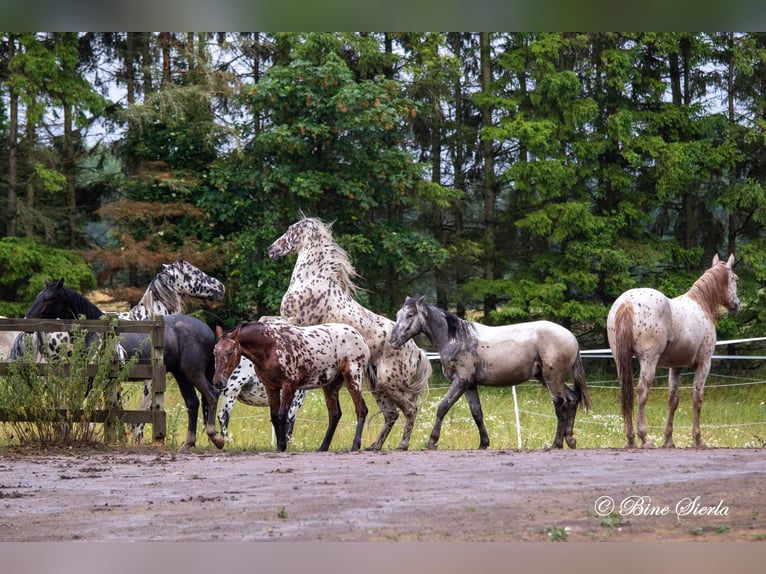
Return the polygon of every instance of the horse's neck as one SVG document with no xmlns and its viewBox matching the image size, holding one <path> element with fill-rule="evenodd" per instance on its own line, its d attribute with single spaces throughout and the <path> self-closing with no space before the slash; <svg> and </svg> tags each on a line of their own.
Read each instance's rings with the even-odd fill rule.
<svg viewBox="0 0 766 574">
<path fill-rule="evenodd" d="M 319 245 L 319 247 L 307 248 L 302 249 L 299 253 L 295 263 L 291 278 L 290 287 L 324 280 L 335 281 L 335 276 L 332 263 L 328 255 L 328 250 Z"/>
<path fill-rule="evenodd" d="M 155 278 L 149 286 L 140 301 L 128 312 L 131 319 L 138 320 L 148 319 L 155 315 L 183 314 L 183 309 L 182 300 L 180 296 L 171 290 L 160 284 Z"/>
<path fill-rule="evenodd" d="M 240 348 L 241 354 L 247 358 L 256 365 L 260 365 L 267 356 L 271 353 L 274 346 L 274 342 L 273 338 L 267 335 L 268 327 L 252 325 L 248 327 L 242 327 L 236 341 Z"/>
<path fill-rule="evenodd" d="M 423 331 L 440 351 L 449 345 L 463 349 L 474 349 L 476 344 L 476 325 L 445 310 L 429 305 L 428 310 L 428 319 L 424 327 Z"/>
<path fill-rule="evenodd" d="M 719 278 L 713 276 L 710 269 L 698 279 L 687 292 L 682 295 L 696 302 L 702 309 L 706 316 L 710 319 L 713 324 L 717 324 L 717 318 L 719 306 L 722 305 L 714 295 L 717 291 L 714 284 Z"/>
<path fill-rule="evenodd" d="M 422 328 L 423 332 L 438 349 L 444 348 L 450 341 L 447 319 L 447 312 L 437 307 L 431 305 L 427 305 L 427 318 Z M 462 320 L 455 316 L 455 320 L 462 321 Z"/>
</svg>

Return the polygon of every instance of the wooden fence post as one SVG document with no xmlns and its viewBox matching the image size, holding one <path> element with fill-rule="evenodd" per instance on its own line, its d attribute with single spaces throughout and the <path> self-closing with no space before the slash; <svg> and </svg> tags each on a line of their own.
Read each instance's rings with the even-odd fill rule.
<svg viewBox="0 0 766 574">
<path fill-rule="evenodd" d="M 166 373 L 164 361 L 164 342 L 165 334 L 164 319 L 162 315 L 153 315 L 154 325 L 151 335 L 152 349 L 151 355 L 152 375 L 152 401 L 151 405 L 153 442 L 164 444 L 167 430 L 166 425 L 166 414 L 164 406 L 164 393 L 166 389 Z"/>
</svg>

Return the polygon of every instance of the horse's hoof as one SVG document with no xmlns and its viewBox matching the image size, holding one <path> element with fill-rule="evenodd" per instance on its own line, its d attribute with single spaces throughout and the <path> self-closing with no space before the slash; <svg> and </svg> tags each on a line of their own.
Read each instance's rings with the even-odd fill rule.
<svg viewBox="0 0 766 574">
<path fill-rule="evenodd" d="M 211 436 L 210 438 L 214 445 L 219 449 L 223 449 L 225 444 L 225 440 L 222 435 L 218 435 L 216 436 Z"/>
</svg>

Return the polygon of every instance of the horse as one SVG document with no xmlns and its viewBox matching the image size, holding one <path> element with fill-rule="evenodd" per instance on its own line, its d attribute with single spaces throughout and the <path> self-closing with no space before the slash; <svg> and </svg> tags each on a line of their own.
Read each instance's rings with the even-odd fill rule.
<svg viewBox="0 0 766 574">
<path fill-rule="evenodd" d="M 477 387 L 481 385 L 499 387 L 516 385 L 534 378 L 544 385 L 551 394 L 558 422 L 553 448 L 563 448 L 564 439 L 570 448 L 577 447 L 573 429 L 578 404 L 590 410 L 591 404 L 577 338 L 564 327 L 548 321 L 537 321 L 501 326 L 488 326 L 465 320 L 447 311 L 425 303 L 425 295 L 418 298 L 407 297 L 396 317 L 396 322 L 387 343 L 395 348 L 399 348 L 419 333 L 423 333 L 438 349 L 444 374 L 450 382 L 450 387 L 437 408 L 436 420 L 427 445 L 427 449 L 435 449 L 439 440 L 443 418 L 458 399 L 465 394 L 480 436 L 480 449 L 488 448 L 490 440 L 485 426 Z M 569 372 L 573 373 L 574 391 L 565 382 Z"/>
<path fill-rule="evenodd" d="M 225 293 L 225 287 L 218 279 L 205 273 L 187 261 L 180 259 L 170 264 L 163 264 L 163 268 L 152 280 L 139 302 L 128 311 L 118 314 L 119 318 L 134 320 L 148 320 L 154 315 L 184 314 L 185 300 L 190 297 L 209 300 L 221 300 Z M 221 427 L 221 434 L 228 439 L 228 424 L 235 400 L 251 406 L 268 406 L 268 401 L 262 385 L 258 380 L 251 362 L 243 356 L 240 366 L 235 369 L 231 379 L 220 394 L 221 404 L 217 417 Z M 290 411 L 288 438 L 292 433 L 292 426 L 303 401 L 304 392 L 296 393 L 295 401 Z M 149 409 L 151 405 L 151 390 L 148 381 L 144 386 L 140 408 Z M 136 443 L 143 442 L 143 424 L 133 425 L 129 431 Z"/>
<path fill-rule="evenodd" d="M 138 303 L 129 310 L 118 314 L 119 319 L 136 320 L 149 320 L 155 315 L 163 315 L 184 314 L 186 299 L 190 297 L 215 301 L 223 299 L 226 287 L 218 279 L 205 273 L 184 259 L 179 259 L 170 264 L 163 264 L 162 268 L 151 281 Z M 150 381 L 145 381 L 140 407 L 146 410 L 151 408 L 151 394 Z M 142 443 L 144 424 L 138 424 L 129 426 L 129 432 L 135 443 Z"/>
<path fill-rule="evenodd" d="M 64 285 L 64 278 L 56 282 L 45 279 L 45 287 L 36 295 L 24 318 L 71 319 L 82 317 L 89 320 L 102 318 L 106 313 L 80 294 Z M 32 348 L 34 356 L 36 362 L 43 362 L 49 359 L 56 360 L 61 358 L 63 348 L 68 353 L 71 348 L 71 335 L 65 332 L 43 333 L 39 332 L 31 333 L 19 332 L 15 339 L 10 353 L 11 359 L 17 359 L 23 356 L 27 336 L 32 336 Z M 85 342 L 89 345 L 98 339 L 97 334 L 88 334 Z"/>
<path fill-rule="evenodd" d="M 289 226 L 285 233 L 273 242 L 267 250 L 271 260 L 292 254 L 297 255 L 289 286 L 281 301 L 280 312 L 282 317 L 293 324 L 308 325 L 330 322 L 339 322 L 351 325 L 361 333 L 370 348 L 371 357 L 367 373 L 370 389 L 384 416 L 384 425 L 378 437 L 368 449 L 380 451 L 399 415 L 398 408 L 404 414 L 405 420 L 402 438 L 396 450 L 407 450 L 419 405 L 419 397 L 427 390 L 432 368 L 425 352 L 413 342 L 409 342 L 399 349 L 388 346 L 386 342 L 394 324 L 391 320 L 367 309 L 355 300 L 357 288 L 353 281 L 356 273 L 345 250 L 336 243 L 332 236 L 331 227 L 317 218 L 310 218 L 301 213 L 298 221 Z"/>
<path fill-rule="evenodd" d="M 17 331 L 0 331 L 0 361 L 7 361 L 11 359 L 11 351 L 14 345 L 16 339 L 21 332 Z M 0 319 L 8 319 L 4 316 L 0 316 Z"/>
<path fill-rule="evenodd" d="M 715 253 L 711 267 L 699 277 L 688 291 L 674 298 L 669 298 L 657 290 L 649 288 L 635 288 L 622 293 L 613 303 L 607 316 L 607 336 L 616 366 L 621 388 L 622 411 L 628 448 L 636 447 L 633 420 L 634 395 L 632 357 L 638 357 L 640 372 L 636 390 L 638 396 L 637 431 L 643 447 L 653 447 L 652 441 L 647 437 L 646 408 L 650 387 L 654 380 L 657 367 L 669 367 L 668 419 L 664 433 L 664 447 L 673 447 L 673 418 L 679 402 L 679 377 L 684 366 L 694 369 L 693 390 L 693 418 L 692 435 L 695 447 L 702 448 L 706 446 L 701 437 L 700 416 L 705 383 L 711 367 L 711 359 L 716 343 L 717 312 L 720 306 L 726 307 L 730 314 L 738 311 L 737 276 L 733 271 L 734 257 L 732 253 L 725 263 Z"/>
<path fill-rule="evenodd" d="M 268 396 L 264 387 L 256 375 L 253 363 L 243 355 L 239 363 L 234 369 L 220 395 L 221 402 L 218 413 L 218 419 L 222 434 L 227 441 L 232 438 L 228 430 L 228 426 L 233 408 L 236 400 L 250 406 L 265 407 L 269 406 Z M 291 439 L 295 421 L 298 412 L 302 406 L 306 395 L 306 390 L 297 390 L 287 415 L 287 429 L 286 434 L 288 444 Z M 261 317 L 259 321 L 275 320 L 270 317 Z"/>
<path fill-rule="evenodd" d="M 264 385 L 269 401 L 271 420 L 276 434 L 278 451 L 283 452 L 287 446 L 287 415 L 296 390 L 322 388 L 328 412 L 328 428 L 318 451 L 327 451 L 342 414 L 338 394 L 340 387 L 345 383 L 355 407 L 357 424 L 351 450 L 359 450 L 364 423 L 368 410 L 362 396 L 363 375 L 370 358 L 370 351 L 363 336 L 348 324 L 328 323 L 314 326 L 302 327 L 280 322 L 259 322 L 239 324 L 235 329 L 224 332 L 220 326 L 216 326 L 215 367 L 213 382 L 219 389 L 224 386 L 243 355 L 253 362 L 259 379 Z"/>
<path fill-rule="evenodd" d="M 201 393 L 204 399 L 203 410 L 206 423 L 206 431 L 212 442 L 219 448 L 223 448 L 224 438 L 215 431 L 215 411 L 217 404 L 217 393 L 210 380 L 213 373 L 213 352 L 215 337 L 211 329 L 204 323 L 195 318 L 184 315 L 170 315 L 165 318 L 164 364 L 167 372 L 173 374 L 187 408 L 188 420 L 187 438 L 179 450 L 183 451 L 196 445 L 196 424 L 200 404 L 195 389 Z M 52 319 L 83 315 L 87 318 L 101 318 L 105 313 L 79 293 L 64 287 L 63 280 L 56 283 L 49 282 L 27 312 L 26 318 L 43 318 Z M 143 357 L 149 357 L 151 351 L 147 338 L 141 334 L 128 332 L 121 334 L 123 348 L 128 355 L 136 353 Z"/>
</svg>

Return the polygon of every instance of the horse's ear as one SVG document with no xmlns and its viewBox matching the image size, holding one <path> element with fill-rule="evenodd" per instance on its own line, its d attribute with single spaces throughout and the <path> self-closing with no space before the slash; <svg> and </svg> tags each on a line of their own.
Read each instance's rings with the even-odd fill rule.
<svg viewBox="0 0 766 574">
<path fill-rule="evenodd" d="M 730 254 L 728 259 L 727 262 L 727 267 L 730 269 L 732 269 L 734 264 L 735 258 L 734 253 Z"/>
<path fill-rule="evenodd" d="M 59 289 L 63 288 L 64 284 L 64 278 L 62 277 L 56 284 L 56 288 Z"/>
<path fill-rule="evenodd" d="M 419 305 L 423 305 L 425 302 L 426 295 L 424 294 L 418 298 L 416 304 Z"/>
<path fill-rule="evenodd" d="M 299 209 L 299 219 L 302 220 L 307 218 L 305 214 L 302 209 Z"/>
<path fill-rule="evenodd" d="M 216 325 L 216 339 L 218 340 L 222 337 L 223 333 L 223 330 L 221 326 L 220 325 Z"/>
<path fill-rule="evenodd" d="M 241 323 L 236 326 L 236 327 L 231 333 L 230 339 L 237 339 L 239 338 L 240 330 L 242 325 Z"/>
<path fill-rule="evenodd" d="M 714 266 L 720 261 L 718 253 L 716 252 L 713 258 L 712 262 L 712 266 Z"/>
</svg>

